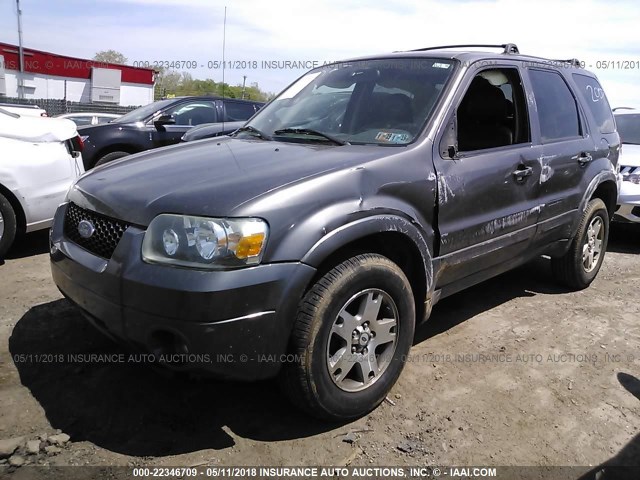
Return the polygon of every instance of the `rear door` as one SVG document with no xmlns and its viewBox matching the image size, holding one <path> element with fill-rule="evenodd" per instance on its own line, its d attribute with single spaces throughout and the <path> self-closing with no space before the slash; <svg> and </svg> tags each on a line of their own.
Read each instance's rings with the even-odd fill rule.
<svg viewBox="0 0 640 480">
<path fill-rule="evenodd" d="M 515 62 L 480 70 L 463 84 L 452 114 L 439 143 L 439 151 L 434 151 L 434 162 L 438 177 L 438 227 L 440 236 L 439 253 L 443 263 L 435 283 L 438 288 L 465 277 L 516 258 L 528 247 L 535 233 L 540 208 L 534 193 L 540 177 L 539 148 L 532 143 L 529 110 L 520 69 Z M 455 132 L 458 153 L 451 159 L 450 155 L 451 132 Z"/>
<path fill-rule="evenodd" d="M 528 68 L 528 78 L 535 101 L 536 111 L 533 124 L 533 136 L 542 146 L 541 154 L 538 158 L 541 173 L 535 193 L 540 200 L 541 207 L 537 242 L 545 243 L 569 237 L 571 233 L 571 227 L 585 190 L 583 183 L 585 172 L 590 162 L 599 155 L 584 115 L 575 94 L 564 77 L 554 69 Z"/>
</svg>

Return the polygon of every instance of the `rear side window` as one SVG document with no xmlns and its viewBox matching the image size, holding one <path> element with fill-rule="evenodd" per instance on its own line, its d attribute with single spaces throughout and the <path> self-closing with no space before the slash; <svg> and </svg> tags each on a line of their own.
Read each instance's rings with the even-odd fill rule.
<svg viewBox="0 0 640 480">
<path fill-rule="evenodd" d="M 581 132 L 578 111 L 576 101 L 566 83 L 560 74 L 550 71 L 533 69 L 528 72 L 531 79 L 541 131 L 541 139 L 543 143 L 551 142 L 556 140 L 580 136 Z"/>
<path fill-rule="evenodd" d="M 74 117 L 68 117 L 69 120 L 71 120 L 76 123 L 77 126 L 82 126 L 91 125 L 92 123 L 92 117 L 90 116 L 76 116 Z"/>
<path fill-rule="evenodd" d="M 603 133 L 613 133 L 615 130 L 615 125 L 610 106 L 603 90 L 596 79 L 582 74 L 573 74 L 573 78 L 577 85 L 584 100 L 595 119 L 598 125 L 599 130 Z"/>
<path fill-rule="evenodd" d="M 247 103 L 225 102 L 225 106 L 226 118 L 227 121 L 241 121 L 248 120 L 255 112 L 253 104 Z"/>
<path fill-rule="evenodd" d="M 620 114 L 615 116 L 618 131 L 623 143 L 630 144 L 640 145 L 640 114 Z"/>
</svg>

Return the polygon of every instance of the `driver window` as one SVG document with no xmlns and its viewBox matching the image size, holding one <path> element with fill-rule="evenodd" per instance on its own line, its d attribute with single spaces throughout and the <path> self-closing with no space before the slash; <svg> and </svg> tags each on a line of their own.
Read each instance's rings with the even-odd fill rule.
<svg viewBox="0 0 640 480">
<path fill-rule="evenodd" d="M 530 131 L 525 99 L 521 79 L 516 68 L 502 68 L 485 70 L 476 75 L 469 86 L 457 110 L 457 125 L 458 147 L 459 151 L 472 151 L 530 142 Z"/>
<path fill-rule="evenodd" d="M 216 110 L 213 102 L 200 101 L 198 102 L 190 102 L 181 104 L 165 112 L 172 115 L 175 119 L 175 125 L 188 126 L 194 126 L 205 123 L 211 123 L 216 122 Z"/>
</svg>

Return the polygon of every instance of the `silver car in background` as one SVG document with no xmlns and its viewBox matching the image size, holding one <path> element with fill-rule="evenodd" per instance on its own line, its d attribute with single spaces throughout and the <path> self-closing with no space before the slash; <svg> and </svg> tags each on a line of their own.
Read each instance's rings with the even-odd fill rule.
<svg viewBox="0 0 640 480">
<path fill-rule="evenodd" d="M 622 176 L 622 182 L 619 194 L 618 207 L 613 218 L 618 221 L 635 223 L 640 222 L 640 110 L 629 108 L 616 108 L 613 112 L 621 139 L 622 147 L 620 158 L 620 172 Z"/>
</svg>

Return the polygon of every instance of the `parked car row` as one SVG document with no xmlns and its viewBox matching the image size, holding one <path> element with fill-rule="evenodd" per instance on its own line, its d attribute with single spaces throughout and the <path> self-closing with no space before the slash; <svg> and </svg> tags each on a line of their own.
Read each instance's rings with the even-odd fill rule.
<svg viewBox="0 0 640 480">
<path fill-rule="evenodd" d="M 0 149 L 3 153 L 0 159 L 0 258 L 2 258 L 21 234 L 49 227 L 56 207 L 61 203 L 68 188 L 77 177 L 87 169 L 144 150 L 202 138 L 227 134 L 242 126 L 263 104 L 259 102 L 210 97 L 185 97 L 160 101 L 135 110 L 123 116 L 98 112 L 70 113 L 47 119 L 45 110 L 33 105 L 0 104 Z M 188 131 L 197 126 L 203 127 L 189 136 Z"/>
<path fill-rule="evenodd" d="M 79 131 L 85 143 L 85 149 L 83 153 L 85 169 L 89 169 L 129 155 L 151 149 L 175 144 L 184 141 L 228 134 L 244 124 L 263 105 L 261 102 L 205 96 L 201 97 L 183 97 L 161 100 L 139 108 L 104 124 L 79 127 Z M 210 125 L 207 129 L 190 136 L 188 133 L 191 129 L 204 124 Z"/>
<path fill-rule="evenodd" d="M 25 115 L 9 112 L 0 106 L 0 189 L 0 260 L 21 233 L 49 228 L 56 208 L 63 201 L 70 186 L 84 171 L 81 155 L 82 144 L 74 123 L 68 120 Z"/>
<path fill-rule="evenodd" d="M 549 256 L 553 274 L 559 282 L 572 289 L 586 289 L 598 274 L 606 253 L 610 222 L 618 201 L 620 137 L 609 105 L 597 79 L 576 61 L 550 61 L 520 54 L 515 44 L 503 44 L 500 53 L 436 47 L 356 59 L 315 69 L 303 76 L 253 116 L 247 103 L 233 104 L 251 120 L 227 136 L 144 152 L 89 172 L 77 181 L 56 213 L 50 239 L 52 277 L 59 288 L 97 328 L 113 338 L 153 353 L 165 366 L 248 380 L 279 376 L 285 393 L 302 409 L 321 418 L 341 421 L 361 416 L 380 404 L 401 374 L 418 323 L 426 320 L 439 300 L 542 255 Z M 146 106 L 104 125 L 82 128 L 86 169 L 129 154 L 178 142 L 188 130 L 202 123 L 241 121 L 222 100 L 203 97 L 167 100 Z"/>
<path fill-rule="evenodd" d="M 47 112 L 43 109 L 35 105 L 19 104 L 0 103 L 0 108 L 7 112 L 18 114 L 24 116 L 38 116 L 47 117 Z"/>
</svg>

